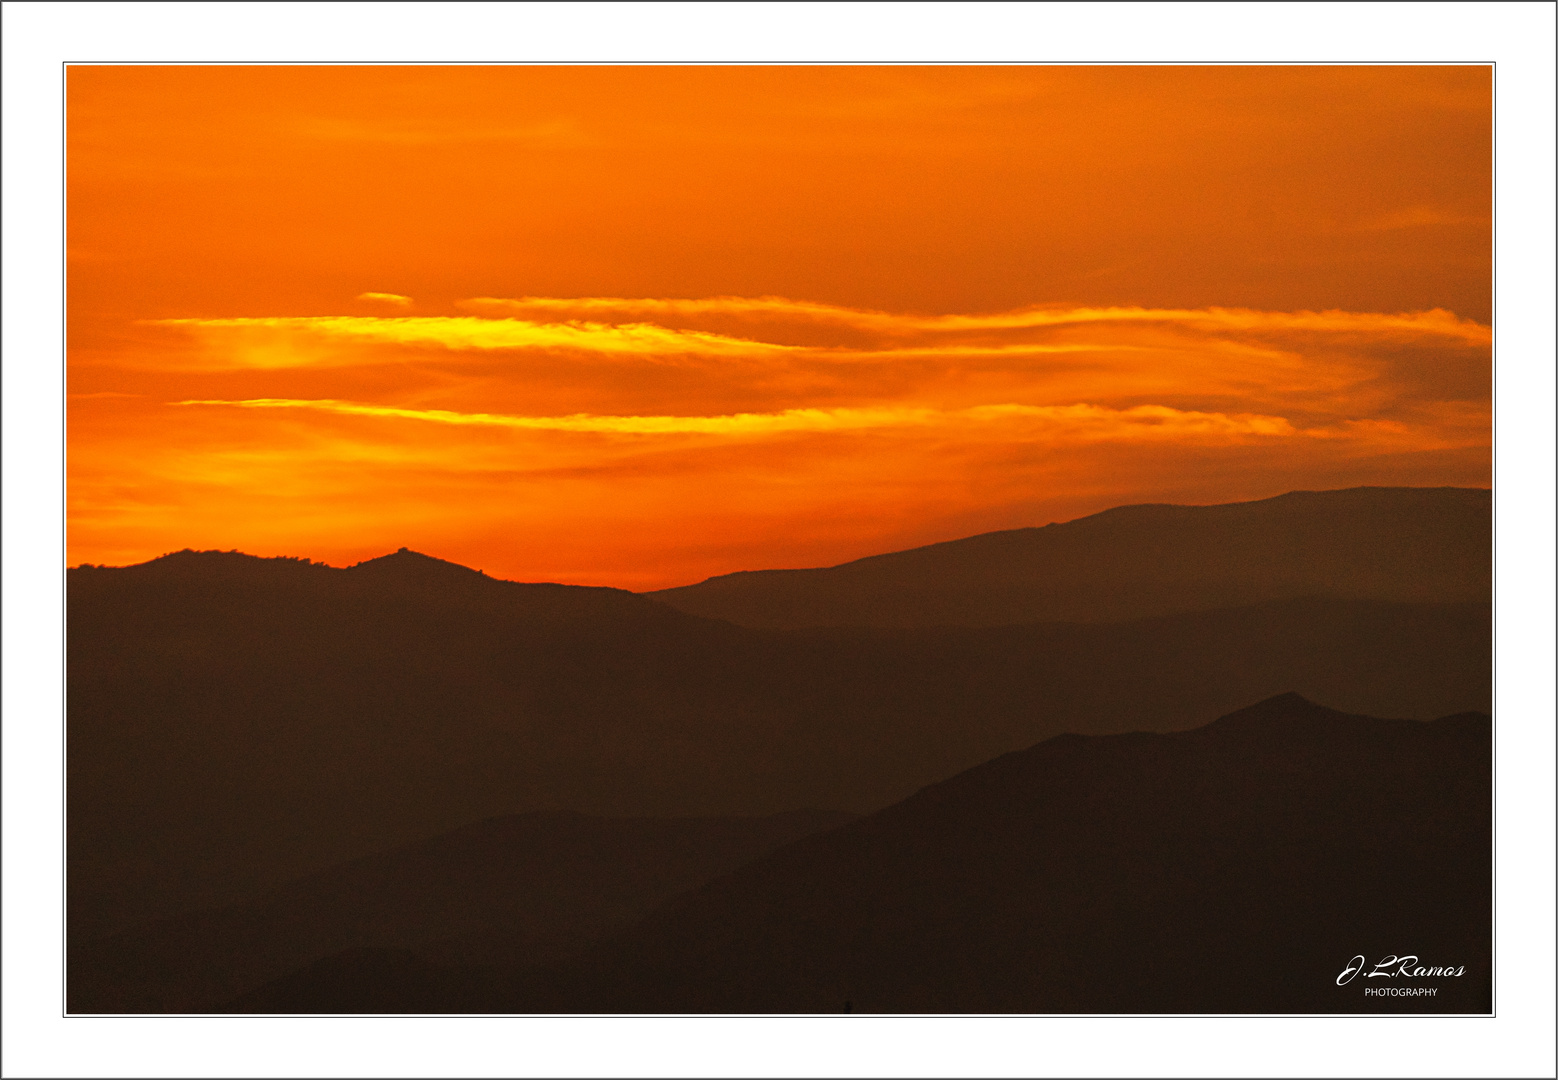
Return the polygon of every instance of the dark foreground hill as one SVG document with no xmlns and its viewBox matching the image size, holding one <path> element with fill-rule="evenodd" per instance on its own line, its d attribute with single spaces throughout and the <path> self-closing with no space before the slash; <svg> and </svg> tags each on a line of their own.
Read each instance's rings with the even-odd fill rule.
<svg viewBox="0 0 1558 1080">
<path fill-rule="evenodd" d="M 1423 723 L 1345 715 L 1286 694 L 1187 733 L 1058 737 L 975 768 L 857 822 L 801 840 L 674 900 L 582 960 L 510 982 L 385 952 L 355 952 L 316 963 L 237 1000 L 231 1011 L 758 1012 L 1065 1013 L 1486 1012 L 1491 1010 L 1491 735 L 1488 717 L 1471 713 Z M 1362 974 L 1339 981 L 1355 955 L 1366 960 Z"/>
<path fill-rule="evenodd" d="M 72 948 L 67 1003 L 71 1012 L 208 1012 L 228 1000 L 317 960 L 351 950 L 399 950 L 415 963 L 456 964 L 502 972 L 566 960 L 646 914 L 660 903 L 803 836 L 844 823 L 850 814 L 799 812 L 758 818 L 612 819 L 568 813 L 537 813 L 486 820 L 410 846 L 369 856 L 290 883 L 255 903 L 172 917 Z"/>
<path fill-rule="evenodd" d="M 1355 712 L 1425 717 L 1490 706 L 1490 634 L 1488 606 L 1297 600 L 1109 625 L 1036 624 L 976 629 L 761 631 L 694 617 L 620 590 L 510 583 L 407 551 L 344 570 L 293 560 L 188 551 L 136 567 L 72 569 L 68 580 L 68 914 L 75 944 L 180 912 L 254 901 L 287 880 L 493 816 L 558 809 L 613 816 L 765 815 L 810 806 L 868 813 L 989 758 L 1064 731 L 1174 730 L 1290 688 Z"/>
<path fill-rule="evenodd" d="M 1454 488 L 1357 488 L 1348 490 L 1294 493 L 1255 502 L 1207 506 L 1141 505 L 1120 507 L 1071 522 L 992 533 L 859 560 L 831 568 L 741 572 L 647 595 L 686 612 L 753 627 L 994 625 L 1041 620 L 1089 622 L 1114 621 L 1312 596 L 1399 602 L 1489 602 L 1491 595 L 1491 491 Z"/>
</svg>

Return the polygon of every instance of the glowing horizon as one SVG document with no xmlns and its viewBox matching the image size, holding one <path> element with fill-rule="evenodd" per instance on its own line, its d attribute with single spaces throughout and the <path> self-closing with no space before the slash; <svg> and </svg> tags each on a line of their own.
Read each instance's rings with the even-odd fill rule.
<svg viewBox="0 0 1558 1080">
<path fill-rule="evenodd" d="M 70 67 L 68 563 L 128 564 L 187 547 L 297 556 L 343 565 L 405 546 L 509 578 L 656 589 L 736 570 L 819 565 L 1139 502 L 1218 503 L 1357 484 L 1490 486 L 1489 91 L 1486 68 L 1117 69 L 107 68 Z M 1058 162 L 1035 132 L 1068 148 Z"/>
</svg>

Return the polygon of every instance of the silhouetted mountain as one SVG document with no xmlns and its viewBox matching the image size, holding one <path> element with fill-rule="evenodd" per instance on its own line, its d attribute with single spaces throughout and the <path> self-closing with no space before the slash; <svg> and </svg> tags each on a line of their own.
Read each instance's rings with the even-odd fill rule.
<svg viewBox="0 0 1558 1080">
<path fill-rule="evenodd" d="M 402 585 L 408 584 L 444 588 L 480 588 L 487 579 L 484 573 L 458 564 L 435 558 L 402 547 L 395 553 L 364 561 L 349 568 L 352 574 L 357 577 Z"/>
<path fill-rule="evenodd" d="M 1491 735 L 1488 717 L 1471 713 L 1424 723 L 1338 714 L 1290 693 L 1184 733 L 1059 737 L 972 769 L 867 818 L 794 843 L 674 900 L 573 965 L 528 975 L 503 991 L 476 972 L 403 971 L 400 997 L 371 988 L 361 957 L 334 958 L 262 988 L 230 1006 L 233 1011 L 742 1012 L 944 1012 L 1025 1013 L 1480 1012 L 1491 1010 Z M 1417 958 L 1407 967 L 1465 968 L 1461 976 L 1369 976 L 1390 956 Z M 1379 988 L 1436 990 L 1432 997 L 1375 997 Z M 1363 973 L 1341 986 L 1338 979 L 1356 954 L 1367 959 Z"/>
<path fill-rule="evenodd" d="M 1060 737 L 969 771 L 866 819 L 797 843 L 699 890 L 643 922 L 595 960 L 595 970 L 561 989 L 556 1007 L 645 1011 L 838 1011 L 846 1000 L 863 1012 L 1094 1012 L 1489 1011 L 1491 1004 L 1491 731 L 1487 716 L 1463 715 L 1428 723 L 1349 717 L 1287 694 L 1185 733 Z M 1426 965 L 1465 965 L 1465 976 L 1445 979 L 1362 978 L 1338 987 L 1337 977 L 1355 953 L 1373 962 L 1413 954 Z M 1381 985 L 1438 987 L 1434 1000 L 1382 1001 L 1362 994 Z"/>
<path fill-rule="evenodd" d="M 621 590 L 509 583 L 406 551 L 343 571 L 297 560 L 187 551 L 135 567 L 72 569 L 68 583 L 68 889 L 70 932 L 76 943 L 180 912 L 253 901 L 289 879 L 494 816 L 554 808 L 617 816 L 770 814 L 808 805 L 869 812 L 977 763 L 1057 733 L 1180 728 L 1289 688 L 1357 712 L 1424 717 L 1490 706 L 1490 631 L 1488 606 L 1299 600 L 1109 625 L 1040 624 L 974 629 L 759 631 L 690 616 Z"/>
<path fill-rule="evenodd" d="M 794 628 L 821 626 L 990 626 L 1042 620 L 1089 622 L 1117 621 L 1310 596 L 1416 603 L 1489 602 L 1491 598 L 1491 491 L 1459 488 L 1358 488 L 1349 490 L 1294 493 L 1254 502 L 1208 506 L 1141 505 L 1120 507 L 1067 523 L 991 533 L 818 569 L 752 571 L 719 576 L 698 584 L 645 594 L 683 611 L 751 627 Z"/>
<path fill-rule="evenodd" d="M 458 964 L 500 971 L 560 962 L 675 896 L 799 837 L 849 821 L 852 814 L 799 812 L 760 818 L 604 819 L 569 813 L 533 814 L 489 819 L 420 843 L 363 858 L 287 884 L 259 902 L 165 919 L 72 948 L 67 998 L 71 1012 L 203 1012 L 307 964 L 341 952 L 390 966 L 370 980 L 377 988 L 396 984 L 394 972 Z"/>
</svg>

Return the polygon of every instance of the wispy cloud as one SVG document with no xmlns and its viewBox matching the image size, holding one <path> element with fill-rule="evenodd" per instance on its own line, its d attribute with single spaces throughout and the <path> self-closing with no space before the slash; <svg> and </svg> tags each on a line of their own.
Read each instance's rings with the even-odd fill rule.
<svg viewBox="0 0 1558 1080">
<path fill-rule="evenodd" d="M 510 318 L 322 316 L 156 320 L 155 324 L 201 332 L 280 332 L 323 339 L 388 345 L 435 346 L 460 350 L 547 349 L 647 356 L 691 354 L 730 356 L 791 352 L 792 346 L 737 338 L 703 331 L 670 329 L 646 323 L 616 325 L 582 322 L 543 323 Z M 307 354 L 291 354 L 297 363 L 313 362 Z M 276 367 L 288 363 L 287 354 L 279 354 Z M 259 361 L 254 366 L 271 366 Z"/>
<path fill-rule="evenodd" d="M 668 299 L 536 298 L 470 301 L 463 313 L 185 318 L 142 324 L 106 347 L 73 352 L 71 531 L 85 562 L 145 546 L 251 547 L 272 536 L 272 552 L 360 558 L 374 552 L 331 545 L 419 546 L 454 557 L 481 550 L 481 566 L 526 579 L 666 586 L 737 568 L 817 564 L 991 529 L 1067 518 L 1127 501 L 1214 501 L 1365 483 L 1486 483 L 1491 429 L 1490 328 L 1441 310 L 1407 313 L 1045 306 L 982 314 L 887 312 L 777 297 Z"/>
<path fill-rule="evenodd" d="M 1486 443 L 1489 423 L 1490 328 L 1445 312 L 1271 312 L 1232 308 L 1034 307 L 986 315 L 890 313 L 774 297 L 669 300 L 596 297 L 480 301 L 488 315 L 261 317 L 162 320 L 153 326 L 188 338 L 121 357 L 128 369 L 142 362 L 170 390 L 198 377 L 204 384 L 151 397 L 193 405 L 420 423 L 452 429 L 643 437 L 682 436 L 705 448 L 719 441 L 852 433 L 957 444 L 1137 442 L 1234 445 L 1255 441 L 1391 446 L 1403 453 Z"/>
<path fill-rule="evenodd" d="M 1009 400 L 1043 405 L 1081 400 L 1187 403 L 1252 393 L 1260 407 L 1291 393 L 1368 394 L 1367 412 L 1393 396 L 1441 393 L 1445 379 L 1477 382 L 1491 343 L 1491 328 L 1442 310 L 1403 313 L 1258 311 L 1248 309 L 1034 308 L 984 315 L 888 313 L 772 297 L 691 299 L 535 298 L 469 301 L 489 316 L 333 316 L 164 319 L 151 325 L 189 335 L 186 345 L 124 353 L 118 361 L 125 367 L 185 371 L 284 371 L 289 369 L 390 368 L 413 361 L 424 369 L 446 355 L 466 371 L 445 381 L 469 384 L 475 365 L 486 365 L 484 393 L 501 383 L 535 389 L 594 378 L 583 365 L 618 365 L 617 386 L 647 389 L 660 368 L 693 400 L 744 395 L 753 412 L 826 402 L 860 404 L 859 397 L 952 396 L 970 402 L 957 383 L 1000 381 Z"/>
<path fill-rule="evenodd" d="M 385 303 L 400 307 L 408 307 L 412 305 L 413 301 L 411 297 L 398 294 L 383 292 L 365 292 L 358 295 L 356 299 L 365 301 Z"/>
<path fill-rule="evenodd" d="M 1079 307 L 1035 306 L 999 313 L 926 315 L 894 313 L 767 296 L 755 298 L 729 296 L 701 299 L 556 298 L 528 297 L 514 299 L 476 298 L 462 302 L 469 310 L 568 317 L 636 317 L 763 316 L 828 322 L 889 334 L 1026 329 L 1108 323 L 1156 323 L 1239 330 L 1275 329 L 1288 330 L 1388 332 L 1441 335 L 1481 342 L 1490 340 L 1491 328 L 1441 309 L 1396 314 L 1338 311 L 1271 312 L 1240 308 L 1173 309 L 1133 307 Z"/>
<path fill-rule="evenodd" d="M 1151 438 L 1190 435 L 1225 436 L 1289 436 L 1300 434 L 1286 418 L 1265 415 L 1209 413 L 1148 404 L 1119 410 L 1088 404 L 1057 406 L 994 404 L 951 410 L 909 406 L 791 409 L 770 413 L 741 413 L 713 416 L 612 416 L 581 414 L 562 416 L 523 416 L 408 408 L 326 399 L 263 398 L 242 400 L 188 400 L 174 403 L 181 406 L 226 406 L 253 409 L 305 409 L 362 417 L 546 431 L 642 435 L 686 435 L 758 436 L 794 432 L 821 432 L 976 423 L 988 425 L 1015 422 L 1060 429 L 1081 437 Z M 1332 438 L 1334 431 L 1313 433 Z"/>
</svg>

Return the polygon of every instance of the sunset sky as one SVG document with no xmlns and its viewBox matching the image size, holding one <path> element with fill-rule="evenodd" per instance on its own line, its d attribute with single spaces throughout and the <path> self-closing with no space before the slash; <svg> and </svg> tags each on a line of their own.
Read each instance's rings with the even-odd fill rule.
<svg viewBox="0 0 1558 1080">
<path fill-rule="evenodd" d="M 1491 484 L 1491 75 L 1489 67 L 72 67 L 68 69 L 68 562 L 127 564 L 190 546 L 303 557 L 344 565 L 405 546 L 509 578 L 657 589 L 739 569 L 820 565 L 990 530 L 1049 523 L 1132 502 L 1221 502 L 1361 484 Z"/>
</svg>

